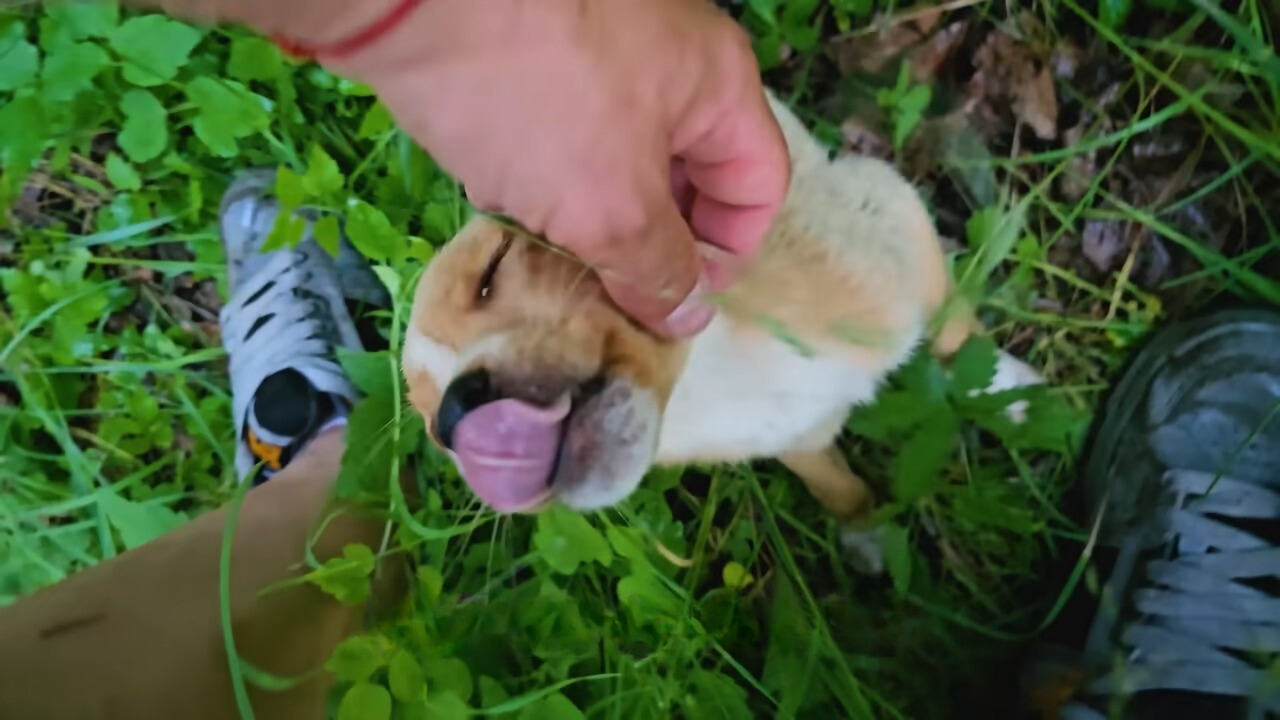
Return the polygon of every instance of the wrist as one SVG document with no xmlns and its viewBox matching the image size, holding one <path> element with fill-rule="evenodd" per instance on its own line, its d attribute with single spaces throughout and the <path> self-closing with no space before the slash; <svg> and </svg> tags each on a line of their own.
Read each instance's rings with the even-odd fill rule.
<svg viewBox="0 0 1280 720">
<path fill-rule="evenodd" d="M 264 34 L 311 46 L 326 46 L 345 41 L 373 26 L 395 9 L 400 0 L 308 0 L 298 3 L 259 1 L 236 3 L 244 6 L 248 24 Z"/>
<path fill-rule="evenodd" d="M 352 22 L 354 15 L 340 16 L 325 23 L 330 30 L 306 34 L 274 34 L 273 39 L 283 50 L 292 55 L 321 62 L 331 62 L 357 54 L 369 47 L 377 45 L 407 22 L 425 0 L 375 0 L 381 5 L 380 14 L 366 18 L 361 16 L 362 23 Z M 360 9 L 368 10 L 370 5 L 364 4 Z"/>
<path fill-rule="evenodd" d="M 372 84 L 373 80 L 411 68 L 420 69 L 424 63 L 455 57 L 460 52 L 474 51 L 501 32 L 503 27 L 510 24 L 525 3 L 521 0 L 421 0 L 375 38 L 350 52 L 315 58 L 329 70 L 355 80 Z M 398 4 L 400 0 L 391 0 L 392 5 Z"/>
</svg>

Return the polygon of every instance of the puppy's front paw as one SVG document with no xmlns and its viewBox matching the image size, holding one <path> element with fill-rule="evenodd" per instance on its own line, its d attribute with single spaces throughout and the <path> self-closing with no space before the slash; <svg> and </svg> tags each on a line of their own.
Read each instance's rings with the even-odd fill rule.
<svg viewBox="0 0 1280 720">
<path fill-rule="evenodd" d="M 1038 371 L 1028 364 L 1000 349 L 997 359 L 995 375 L 988 387 L 981 391 L 976 390 L 970 391 L 970 397 L 985 393 L 993 393 L 1016 388 L 1043 384 L 1047 381 Z M 1027 401 L 1019 400 L 1010 404 L 1005 410 L 1006 417 L 1019 425 L 1026 421 Z"/>
<path fill-rule="evenodd" d="M 884 526 L 880 525 L 872 529 L 858 529 L 847 527 L 841 531 L 840 540 L 846 558 L 857 572 L 868 575 L 881 575 L 884 571 Z"/>
</svg>

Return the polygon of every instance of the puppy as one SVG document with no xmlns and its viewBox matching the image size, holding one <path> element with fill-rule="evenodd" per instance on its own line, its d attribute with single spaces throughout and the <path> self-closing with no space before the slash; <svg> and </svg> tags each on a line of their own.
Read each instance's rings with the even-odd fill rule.
<svg viewBox="0 0 1280 720">
<path fill-rule="evenodd" d="M 449 454 L 475 495 L 501 513 L 532 513 L 555 501 L 578 511 L 601 509 L 627 499 L 653 465 L 744 461 L 773 456 L 794 472 L 818 501 L 847 527 L 844 538 L 857 568 L 874 573 L 882 569 L 877 535 L 868 523 L 874 504 L 868 489 L 833 444 L 852 409 L 873 399 L 879 384 L 925 340 L 940 357 L 951 354 L 977 327 L 971 312 L 962 306 L 931 327 L 952 288 L 933 224 L 913 187 L 887 164 L 867 157 L 844 157 L 833 161 L 787 107 L 770 94 L 770 104 L 784 132 L 793 167 L 789 194 L 762 247 L 720 301 L 720 311 L 710 326 L 691 341 L 666 341 L 637 326 L 611 303 L 593 273 L 575 258 L 479 215 L 433 257 L 418 283 L 401 362 L 412 405 L 424 418 L 432 440 Z M 992 390 L 1040 381 L 1035 371 L 1005 354 Z"/>
</svg>

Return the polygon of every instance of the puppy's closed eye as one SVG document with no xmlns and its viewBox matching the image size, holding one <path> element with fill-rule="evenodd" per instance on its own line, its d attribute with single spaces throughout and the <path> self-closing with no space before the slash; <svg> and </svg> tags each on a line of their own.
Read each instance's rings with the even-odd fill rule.
<svg viewBox="0 0 1280 720">
<path fill-rule="evenodd" d="M 504 231 L 501 241 L 480 277 L 477 285 L 476 300 L 477 304 L 482 304 L 490 299 L 494 291 L 496 275 L 502 261 L 510 249 L 515 237 L 509 232 Z"/>
</svg>

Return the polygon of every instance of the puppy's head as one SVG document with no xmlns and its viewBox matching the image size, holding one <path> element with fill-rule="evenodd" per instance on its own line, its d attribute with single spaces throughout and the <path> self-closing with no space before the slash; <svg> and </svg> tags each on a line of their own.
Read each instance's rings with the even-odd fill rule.
<svg viewBox="0 0 1280 720">
<path fill-rule="evenodd" d="M 431 440 L 448 452 L 473 492 L 493 508 L 504 513 L 533 512 L 554 501 L 579 511 L 607 507 L 624 499 L 638 486 L 653 460 L 663 410 L 687 353 L 685 343 L 665 341 L 633 324 L 608 298 L 595 275 L 570 255 L 514 232 L 486 217 L 477 217 L 434 256 L 419 282 L 401 359 L 412 405 L 424 417 Z"/>
</svg>

